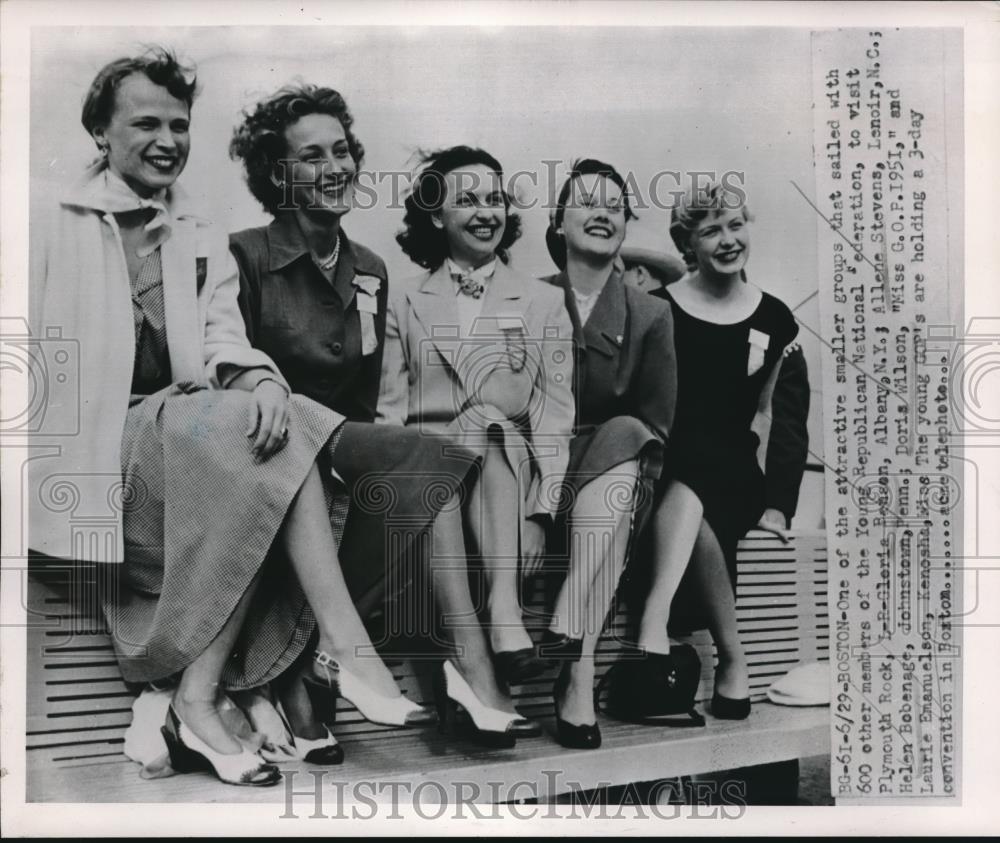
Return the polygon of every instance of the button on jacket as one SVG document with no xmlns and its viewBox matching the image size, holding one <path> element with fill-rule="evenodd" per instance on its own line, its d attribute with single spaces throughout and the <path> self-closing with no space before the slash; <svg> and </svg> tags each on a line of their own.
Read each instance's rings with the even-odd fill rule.
<svg viewBox="0 0 1000 843">
<path fill-rule="evenodd" d="M 293 213 L 282 213 L 268 226 L 244 230 L 230 236 L 230 248 L 238 264 L 240 277 L 240 303 L 251 344 L 272 358 L 295 392 L 303 394 L 355 421 L 371 422 L 375 415 L 384 344 L 388 277 L 383 260 L 365 247 L 352 242 L 341 229 L 341 249 L 332 285 L 316 266 Z M 362 352 L 362 319 L 368 316 L 359 311 L 359 298 L 367 296 L 377 282 L 373 320 L 378 344 L 369 355 Z"/>
</svg>

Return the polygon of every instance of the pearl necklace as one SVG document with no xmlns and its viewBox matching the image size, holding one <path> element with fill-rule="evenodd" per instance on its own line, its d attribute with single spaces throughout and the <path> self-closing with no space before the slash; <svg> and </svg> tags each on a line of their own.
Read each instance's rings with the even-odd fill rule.
<svg viewBox="0 0 1000 843">
<path fill-rule="evenodd" d="M 329 271 L 333 269 L 338 261 L 341 244 L 341 242 L 338 235 L 336 242 L 334 251 L 326 260 L 319 262 L 320 268 L 325 271 Z"/>
</svg>

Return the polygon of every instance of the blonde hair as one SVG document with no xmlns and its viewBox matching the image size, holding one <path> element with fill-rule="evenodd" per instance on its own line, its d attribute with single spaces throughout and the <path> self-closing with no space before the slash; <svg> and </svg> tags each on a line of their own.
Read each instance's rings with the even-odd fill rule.
<svg viewBox="0 0 1000 843">
<path fill-rule="evenodd" d="M 682 196 L 672 210 L 669 231 L 672 240 L 684 259 L 689 269 L 694 268 L 694 260 L 690 245 L 690 239 L 697 229 L 699 224 L 706 219 L 728 210 L 741 209 L 745 220 L 750 221 L 752 217 L 746 202 L 746 193 L 739 187 L 735 187 L 714 179 L 706 184 L 693 184 Z"/>
</svg>

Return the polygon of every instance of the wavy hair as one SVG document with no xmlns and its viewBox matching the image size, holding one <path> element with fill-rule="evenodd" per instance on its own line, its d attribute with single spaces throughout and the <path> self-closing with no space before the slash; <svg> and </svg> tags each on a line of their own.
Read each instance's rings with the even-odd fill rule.
<svg viewBox="0 0 1000 843">
<path fill-rule="evenodd" d="M 717 180 L 713 180 L 707 184 L 692 185 L 678 201 L 672 210 L 669 231 L 670 236 L 685 262 L 689 270 L 694 269 L 696 264 L 690 244 L 691 237 L 697 230 L 699 224 L 707 218 L 726 210 L 741 209 L 745 220 L 750 222 L 753 218 L 746 203 L 746 194 Z"/>
<path fill-rule="evenodd" d="M 404 228 L 396 235 L 396 240 L 406 255 L 417 265 L 432 271 L 440 267 L 450 254 L 446 233 L 433 224 L 433 216 L 442 209 L 446 193 L 445 176 L 451 171 L 480 164 L 495 173 L 503 181 L 503 170 L 498 160 L 482 149 L 462 145 L 420 154 L 421 169 L 405 202 Z M 495 252 L 505 264 L 509 259 L 508 250 L 521 234 L 520 216 L 510 212 L 511 199 L 507 192 L 503 191 L 507 225 Z"/>
<path fill-rule="evenodd" d="M 283 188 L 272 180 L 279 161 L 287 155 L 286 129 L 308 114 L 326 114 L 338 120 L 343 128 L 349 151 L 356 167 L 360 168 L 364 155 L 364 147 L 352 130 L 354 119 L 342 95 L 334 89 L 304 83 L 285 86 L 261 101 L 251 110 L 243 110 L 243 120 L 234 130 L 229 149 L 230 158 L 242 161 L 245 179 L 251 193 L 271 216 L 277 215 L 283 199 Z"/>
</svg>

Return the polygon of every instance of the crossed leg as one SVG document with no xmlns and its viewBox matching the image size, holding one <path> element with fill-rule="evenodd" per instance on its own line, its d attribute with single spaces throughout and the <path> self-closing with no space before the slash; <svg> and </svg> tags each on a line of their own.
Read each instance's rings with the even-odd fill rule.
<svg viewBox="0 0 1000 843">
<path fill-rule="evenodd" d="M 745 655 L 737 632 L 735 599 L 721 547 L 711 528 L 704 519 L 702 504 L 691 488 L 675 480 L 670 485 L 653 517 L 653 575 L 639 627 L 639 645 L 652 652 L 669 653 L 670 644 L 667 630 L 672 602 L 685 571 L 707 614 L 707 623 L 719 656 L 715 688 L 723 696 L 738 698 L 747 697 L 749 680 Z"/>
<path fill-rule="evenodd" d="M 513 702 L 509 694 L 496 680 L 489 642 L 481 625 L 471 596 L 461 516 L 456 503 L 449 503 L 439 513 L 432 526 L 432 546 L 428 561 L 432 592 L 440 612 L 445 633 L 452 645 L 454 664 L 480 700 L 489 707 L 516 714 Z"/>
<path fill-rule="evenodd" d="M 715 690 L 723 696 L 738 699 L 747 697 L 749 693 L 749 679 L 747 661 L 737 630 L 735 598 L 720 543 L 709 525 L 702 519 L 694 551 L 690 572 L 694 586 L 706 610 L 708 627 L 716 647 L 718 659 L 715 675 Z"/>
<path fill-rule="evenodd" d="M 509 463 L 501 435 L 489 437 L 479 477 L 472 490 L 466 516 L 471 535 L 482 558 L 487 587 L 486 614 L 490 644 L 494 653 L 515 651 L 532 647 L 532 641 L 524 627 L 518 594 L 519 576 L 519 482 Z"/>
<path fill-rule="evenodd" d="M 561 697 L 558 701 L 561 718 L 574 725 L 582 725 L 595 722 L 594 699 L 595 664 L 594 655 L 624 564 L 638 472 L 638 461 L 631 460 L 617 466 L 586 484 L 580 491 L 570 516 L 570 559 L 568 575 L 555 603 L 552 630 L 582 640 L 581 659 L 565 666 L 566 680 Z"/>
</svg>

